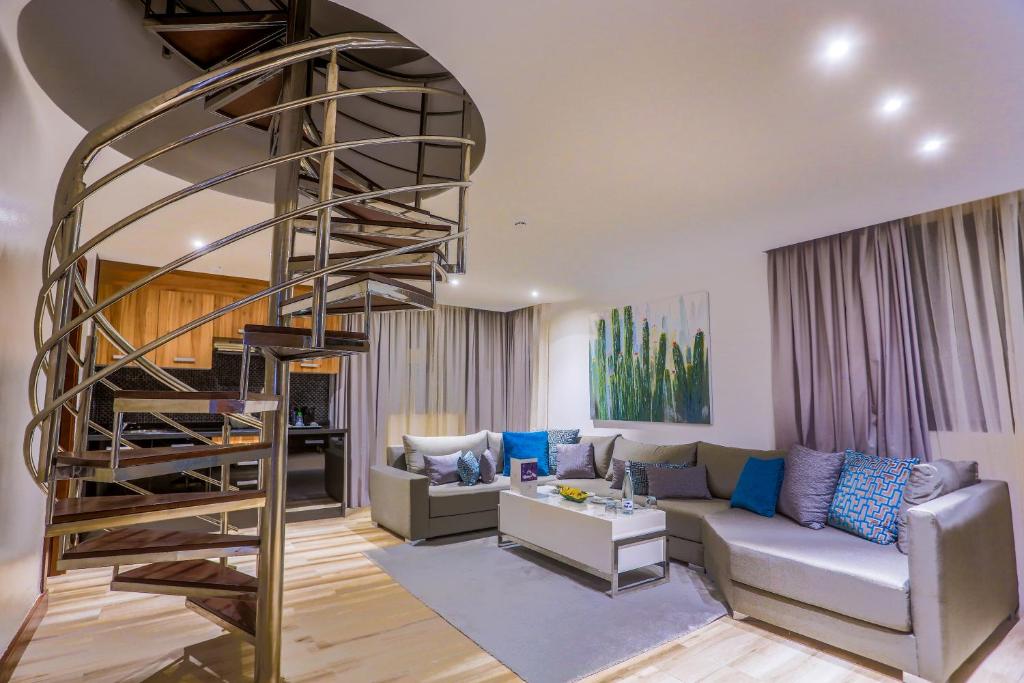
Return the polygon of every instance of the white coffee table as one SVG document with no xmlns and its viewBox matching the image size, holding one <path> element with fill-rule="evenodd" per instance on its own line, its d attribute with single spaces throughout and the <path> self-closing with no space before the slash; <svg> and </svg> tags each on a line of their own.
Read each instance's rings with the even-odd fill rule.
<svg viewBox="0 0 1024 683">
<path fill-rule="evenodd" d="M 609 593 L 612 597 L 623 591 L 663 583 L 669 579 L 669 566 L 665 512 L 656 509 L 638 508 L 630 516 L 617 512 L 606 512 L 603 505 L 571 502 L 541 486 L 536 497 L 505 490 L 499 493 L 498 547 L 519 545 L 609 581 L 611 585 Z M 654 565 L 661 567 L 661 575 L 620 586 L 619 575 L 628 571 Z"/>
</svg>

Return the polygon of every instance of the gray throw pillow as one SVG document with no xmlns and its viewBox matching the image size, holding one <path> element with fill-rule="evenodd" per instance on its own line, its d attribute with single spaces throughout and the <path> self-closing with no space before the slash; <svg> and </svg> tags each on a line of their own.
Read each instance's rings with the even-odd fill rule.
<svg viewBox="0 0 1024 683">
<path fill-rule="evenodd" d="M 548 472 L 554 474 L 557 470 L 557 462 L 559 456 L 557 446 L 564 444 L 574 444 L 579 443 L 579 429 L 552 429 L 547 430 L 548 438 Z"/>
<path fill-rule="evenodd" d="M 708 489 L 707 480 L 707 471 L 705 465 L 689 466 L 681 466 L 658 464 L 647 466 L 646 471 L 648 486 L 648 494 L 660 499 L 678 498 L 683 499 L 708 499 L 712 497 Z"/>
<path fill-rule="evenodd" d="M 610 478 L 611 480 L 610 489 L 621 490 L 623 486 L 623 482 L 625 477 L 625 473 L 629 463 L 624 460 L 613 458 L 609 472 Z"/>
<path fill-rule="evenodd" d="M 459 459 L 462 455 L 461 450 L 447 455 L 436 455 L 420 454 L 424 462 L 424 474 L 429 478 L 431 486 L 434 486 L 459 481 L 458 466 Z"/>
<path fill-rule="evenodd" d="M 498 470 L 497 459 L 493 451 L 488 448 L 481 454 L 479 462 L 480 468 L 480 482 L 487 484 L 492 483 L 496 476 Z"/>
<path fill-rule="evenodd" d="M 590 443 L 580 443 L 576 444 L 557 444 L 557 470 L 556 474 L 558 479 L 592 479 L 597 477 L 594 459 L 594 446 Z"/>
<path fill-rule="evenodd" d="M 959 489 L 980 482 L 977 461 L 952 461 L 944 459 L 915 465 L 904 488 L 903 497 L 898 514 L 897 529 L 897 547 L 902 554 L 909 554 L 908 509 L 935 499 Z"/>
<path fill-rule="evenodd" d="M 845 452 L 832 453 L 816 451 L 800 445 L 793 445 L 786 458 L 783 482 L 780 492 L 777 506 L 778 512 L 804 526 L 813 529 L 822 529 L 827 523 L 829 511 L 843 467 L 845 459 Z"/>
</svg>

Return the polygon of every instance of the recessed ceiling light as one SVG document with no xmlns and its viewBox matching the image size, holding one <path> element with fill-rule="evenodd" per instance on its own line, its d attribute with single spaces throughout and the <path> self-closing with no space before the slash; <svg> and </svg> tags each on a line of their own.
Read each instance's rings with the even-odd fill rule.
<svg viewBox="0 0 1024 683">
<path fill-rule="evenodd" d="M 194 249 L 198 249 L 202 248 L 206 246 L 206 242 L 199 238 L 194 238 L 192 241 L 192 245 Z"/>
<path fill-rule="evenodd" d="M 854 46 L 854 42 L 850 36 L 838 36 L 830 39 L 826 42 L 822 53 L 822 57 L 825 62 L 829 64 L 837 64 L 847 61 L 852 55 Z"/>
<path fill-rule="evenodd" d="M 907 102 L 907 98 L 901 94 L 890 94 L 882 99 L 878 107 L 878 111 L 883 115 L 889 117 L 895 116 L 903 111 Z"/>
<path fill-rule="evenodd" d="M 457 286 L 460 284 L 460 280 L 457 278 L 451 278 L 450 277 L 449 282 L 452 286 Z"/>
<path fill-rule="evenodd" d="M 940 136 L 929 136 L 922 141 L 919 146 L 919 151 L 922 155 L 933 156 L 941 152 L 946 146 L 946 139 Z"/>
<path fill-rule="evenodd" d="M 540 294 L 538 290 L 534 290 L 532 291 L 531 292 L 531 296 L 534 298 L 538 298 Z"/>
</svg>

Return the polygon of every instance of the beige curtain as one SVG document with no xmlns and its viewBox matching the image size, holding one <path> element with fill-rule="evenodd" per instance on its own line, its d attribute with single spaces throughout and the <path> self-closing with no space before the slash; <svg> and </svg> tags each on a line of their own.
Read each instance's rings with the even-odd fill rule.
<svg viewBox="0 0 1024 683">
<path fill-rule="evenodd" d="M 895 222 L 773 250 L 768 257 L 773 346 L 773 376 L 776 440 L 783 449 L 797 442 L 821 450 L 835 451 L 850 448 L 884 455 L 928 458 L 929 446 L 916 320 L 912 304 L 906 226 Z"/>
<path fill-rule="evenodd" d="M 914 303 L 919 312 L 918 321 L 930 429 L 937 431 L 1010 432 L 1020 428 L 1024 414 L 1024 354 L 1024 310 L 1021 269 L 1024 252 L 1021 247 L 1024 224 L 1021 220 L 1022 192 L 1015 192 L 908 218 L 909 250 L 912 266 Z"/>
<path fill-rule="evenodd" d="M 403 434 L 437 435 L 466 433 L 486 429 L 528 429 L 538 313 L 533 307 L 507 313 L 456 307 L 440 306 L 432 310 L 375 314 L 371 320 L 370 353 L 346 359 L 337 380 L 332 423 L 349 429 L 350 478 L 349 491 L 352 506 L 361 506 L 369 503 L 368 481 L 370 465 L 383 463 L 385 446 L 400 443 Z M 348 329 L 362 329 L 362 316 L 349 316 Z"/>
<path fill-rule="evenodd" d="M 773 380 L 777 442 L 782 448 L 797 442 L 827 450 L 854 447 L 892 455 L 928 455 L 928 432 L 1021 432 L 1024 418 L 1024 224 L 1021 213 L 1024 192 L 1014 192 L 768 252 L 773 332 Z"/>
</svg>

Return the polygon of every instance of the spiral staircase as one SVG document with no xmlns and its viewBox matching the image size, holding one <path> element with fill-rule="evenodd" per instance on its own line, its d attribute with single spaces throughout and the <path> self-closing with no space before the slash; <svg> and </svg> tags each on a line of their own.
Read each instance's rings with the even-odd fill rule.
<svg viewBox="0 0 1024 683">
<path fill-rule="evenodd" d="M 310 25 L 310 0 L 168 0 L 144 3 L 144 26 L 162 39 L 167 51 L 191 62 L 198 77 L 145 102 L 87 134 L 69 159 L 61 176 L 45 248 L 35 330 L 37 352 L 28 389 L 33 416 L 26 429 L 24 451 L 26 466 L 46 494 L 46 528 L 57 569 L 112 566 L 111 589 L 185 596 L 188 607 L 255 644 L 255 680 L 280 681 L 286 444 L 290 361 L 366 353 L 373 312 L 432 308 L 438 283 L 466 269 L 466 193 L 480 131 L 469 130 L 476 114 L 464 90 L 437 87 L 450 73 L 415 71 L 426 55 L 404 38 L 387 32 L 316 35 Z M 198 194 L 218 191 L 233 180 L 257 173 L 273 174 L 274 215 L 174 259 L 99 302 L 79 267 L 83 258 L 163 208 Z M 273 235 L 269 286 L 134 347 L 103 313 L 137 290 L 218 250 L 267 232 Z M 269 152 L 261 160 L 196 181 L 101 228 L 86 221 L 90 198 L 137 169 L 174 152 L 203 153 L 204 144 L 241 127 L 259 132 Z M 237 392 L 199 392 L 151 362 L 146 354 L 201 326 L 260 300 L 267 303 L 268 319 L 244 326 L 242 374 Z M 197 105 L 220 115 L 214 124 L 159 144 L 88 183 L 85 176 L 101 151 L 130 136 L 145 135 L 149 123 Z M 184 448 L 140 448 L 123 433 L 124 414 L 148 413 L 199 442 Z M 176 473 L 201 483 L 205 490 L 156 494 L 136 485 L 141 478 Z M 219 443 L 188 428 L 173 416 L 192 413 L 220 415 L 226 427 Z M 114 384 L 115 372 L 127 366 L 139 368 L 166 387 L 158 392 Z M 102 385 L 113 392 L 114 423 L 102 426 L 90 417 L 93 391 Z M 241 491 L 230 483 L 232 464 L 259 461 L 258 489 Z M 450 189 L 458 193 L 454 217 L 424 210 L 422 199 Z M 241 534 L 229 524 L 229 512 L 258 509 L 257 533 Z M 249 359 L 254 351 L 266 357 L 262 391 L 250 391 Z M 257 427 L 262 435 L 257 444 L 231 444 L 231 424 Z M 98 339 L 104 338 L 120 351 L 115 361 L 100 368 L 95 363 Z M 412 134 L 374 122 L 373 111 L 411 120 Z M 208 531 L 169 529 L 161 523 L 193 517 L 211 525 Z M 105 482 L 123 489 L 123 495 L 85 495 L 85 481 Z M 229 557 L 256 556 L 255 577 L 230 566 Z M 110 450 L 88 450 L 90 432 L 109 436 Z M 328 316 L 359 314 L 340 330 L 327 329 Z M 439 120 L 458 129 L 438 135 Z"/>
</svg>

